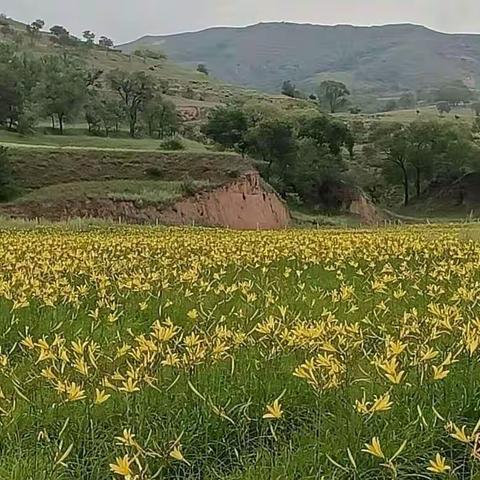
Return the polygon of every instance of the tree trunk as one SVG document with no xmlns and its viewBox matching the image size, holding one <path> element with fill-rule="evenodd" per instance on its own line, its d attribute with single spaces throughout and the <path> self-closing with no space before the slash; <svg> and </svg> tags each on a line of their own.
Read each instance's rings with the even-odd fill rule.
<svg viewBox="0 0 480 480">
<path fill-rule="evenodd" d="M 64 126 L 63 122 L 64 116 L 61 114 L 58 115 L 59 125 L 60 135 L 63 135 L 64 131 Z"/>
<path fill-rule="evenodd" d="M 409 184 L 408 177 L 404 171 L 403 188 L 404 186 L 404 205 L 405 207 L 409 205 L 410 201 Z"/>
<path fill-rule="evenodd" d="M 403 177 L 404 197 L 404 206 L 408 206 L 410 201 L 409 184 L 408 172 L 402 160 L 397 163 L 399 164 L 402 171 Z"/>
<path fill-rule="evenodd" d="M 54 115 L 51 116 L 52 124 L 52 130 L 55 130 L 56 125 L 55 124 L 55 119 Z"/>
<path fill-rule="evenodd" d="M 129 117 L 129 122 L 130 126 L 129 127 L 129 131 L 131 138 L 134 138 L 135 136 L 135 131 L 137 120 L 137 118 L 136 113 L 130 113 Z"/>
<path fill-rule="evenodd" d="M 417 167 L 416 170 L 416 193 L 417 199 L 420 199 L 421 195 L 421 169 Z"/>
</svg>

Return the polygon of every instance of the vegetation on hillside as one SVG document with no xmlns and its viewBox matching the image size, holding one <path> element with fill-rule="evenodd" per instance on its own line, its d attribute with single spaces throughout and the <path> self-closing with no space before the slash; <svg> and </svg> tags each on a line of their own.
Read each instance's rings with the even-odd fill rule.
<svg viewBox="0 0 480 480">
<path fill-rule="evenodd" d="M 403 204 L 408 205 L 411 200 L 421 201 L 425 190 L 431 182 L 453 183 L 467 173 L 480 171 L 480 147 L 477 134 L 478 122 L 473 125 L 435 120 L 416 120 L 410 123 L 386 122 L 374 122 L 367 125 L 359 119 L 348 122 L 326 115 L 316 110 L 292 112 L 282 117 L 278 111 L 257 107 L 253 109 L 245 107 L 221 107 L 212 112 L 204 129 L 205 135 L 224 147 L 252 156 L 260 161 L 259 166 L 263 174 L 285 198 L 297 198 L 309 207 L 338 208 L 345 199 L 340 195 L 337 199 L 334 192 L 342 189 L 346 185 L 362 187 L 378 203 L 388 203 L 390 191 L 400 185 L 403 190 Z"/>
<path fill-rule="evenodd" d="M 111 51 L 107 36 L 97 46 L 92 32 L 85 30 L 82 41 L 73 37 L 60 25 L 53 26 L 48 34 L 42 32 L 44 26 L 39 19 L 23 30 L 1 33 L 8 40 L 0 43 L 0 122 L 6 130 L 0 136 L 4 144 L 15 147 L 23 143 L 33 149 L 51 148 L 55 146 L 102 149 L 119 153 L 128 148 L 146 154 L 153 150 L 170 150 L 203 151 L 220 149 L 254 157 L 261 173 L 290 204 L 318 211 L 338 211 L 346 206 L 352 191 L 364 190 L 376 204 L 391 206 L 421 202 L 428 194 L 430 183 L 453 183 L 467 174 L 479 171 L 479 119 L 475 92 L 460 82 L 453 81 L 430 89 L 430 108 L 428 118 L 416 92 L 404 92 L 398 100 L 391 99 L 384 110 L 391 110 L 378 116 L 363 116 L 346 84 L 333 78 L 319 79 L 314 94 L 308 96 L 292 81 L 283 81 L 282 96 L 236 96 L 224 100 L 223 105 L 210 108 L 195 120 L 185 121 L 179 114 L 175 98 L 169 94 L 169 81 L 148 66 L 150 61 L 162 63 L 165 59 L 162 54 L 145 47 L 135 50 L 141 68 L 121 62 L 117 67 L 107 64 L 112 55 L 123 55 Z M 65 178 L 55 172 L 51 176 L 65 182 L 98 180 L 88 176 Z M 51 55 L 36 49 L 47 40 L 60 49 Z M 467 124 L 458 113 L 460 108 L 470 109 L 471 124 Z M 25 185 L 26 173 L 20 173 L 18 164 L 13 167 L 21 185 Z M 103 65 L 92 61 L 100 48 L 105 55 Z M 28 49 L 15 37 L 23 34 L 28 41 Z M 120 178 L 116 172 L 103 172 L 104 177 Z M 203 64 L 198 66 L 204 78 L 209 69 Z M 233 172 L 240 157 L 231 157 Z M 141 171 L 135 178 L 145 179 Z M 397 109 L 409 107 L 410 113 Z M 41 130 L 49 135 L 38 136 Z M 70 129 L 64 132 L 67 121 Z"/>
<path fill-rule="evenodd" d="M 283 81 L 290 80 L 301 91 L 312 92 L 322 80 L 331 79 L 345 83 L 355 98 L 366 106 L 376 104 L 377 97 L 400 97 L 407 92 L 415 93 L 421 99 L 433 89 L 438 89 L 453 82 L 466 81 L 472 86 L 480 81 L 480 68 L 474 59 L 480 55 L 480 35 L 450 35 L 432 31 L 424 27 L 412 25 L 390 25 L 378 27 L 369 27 L 305 25 L 289 23 L 263 23 L 243 28 L 214 28 L 199 32 L 162 36 L 148 36 L 121 47 L 125 52 L 131 52 L 138 48 L 161 48 L 174 61 L 187 65 L 196 65 L 200 59 L 207 64 L 214 75 L 228 83 L 244 85 L 273 92 L 280 91 Z"/>
</svg>

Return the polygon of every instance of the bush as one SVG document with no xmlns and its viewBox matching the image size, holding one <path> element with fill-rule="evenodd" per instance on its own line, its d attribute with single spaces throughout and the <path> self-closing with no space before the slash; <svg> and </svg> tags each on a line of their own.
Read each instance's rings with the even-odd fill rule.
<svg viewBox="0 0 480 480">
<path fill-rule="evenodd" d="M 180 138 L 174 137 L 175 138 L 168 139 L 161 142 L 160 147 L 161 150 L 166 150 L 173 151 L 184 150 L 185 146 L 181 140 Z"/>
<path fill-rule="evenodd" d="M 161 168 L 153 166 L 152 167 L 148 167 L 145 172 L 147 176 L 153 179 L 160 179 L 164 176 L 164 172 Z"/>
<path fill-rule="evenodd" d="M 32 109 L 26 109 L 19 117 L 17 127 L 17 132 L 22 135 L 33 135 L 35 132 L 35 128 L 38 121 L 38 117 L 36 112 Z"/>
<path fill-rule="evenodd" d="M 192 178 L 187 175 L 183 180 L 182 185 L 182 190 L 185 194 L 190 195 L 194 195 L 198 190 Z"/>
</svg>

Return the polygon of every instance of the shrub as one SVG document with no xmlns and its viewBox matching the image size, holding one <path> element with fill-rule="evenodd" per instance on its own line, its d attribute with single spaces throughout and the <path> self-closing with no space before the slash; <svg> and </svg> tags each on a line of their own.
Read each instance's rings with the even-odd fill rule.
<svg viewBox="0 0 480 480">
<path fill-rule="evenodd" d="M 180 138 L 174 137 L 175 138 L 168 139 L 161 142 L 160 147 L 161 150 L 168 150 L 173 151 L 184 150 L 185 146 L 181 140 Z"/>
<path fill-rule="evenodd" d="M 152 166 L 153 167 L 148 167 L 145 172 L 148 177 L 155 179 L 160 179 L 164 176 L 164 172 L 160 167 Z"/>
<path fill-rule="evenodd" d="M 185 194 L 190 195 L 194 195 L 197 191 L 198 190 L 193 179 L 188 176 L 186 176 L 183 181 L 182 184 L 182 189 Z"/>
</svg>

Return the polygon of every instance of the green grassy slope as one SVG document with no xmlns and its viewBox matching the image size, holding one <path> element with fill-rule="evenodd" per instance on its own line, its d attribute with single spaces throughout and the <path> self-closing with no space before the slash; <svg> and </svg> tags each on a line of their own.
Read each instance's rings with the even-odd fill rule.
<svg viewBox="0 0 480 480">
<path fill-rule="evenodd" d="M 312 87 L 318 82 L 318 75 L 327 75 L 348 81 L 353 90 L 383 92 L 409 90 L 453 80 L 463 80 L 468 77 L 473 81 L 480 81 L 480 35 L 450 35 L 432 31 L 424 27 L 405 24 L 379 27 L 326 26 L 283 23 L 266 23 L 243 28 L 215 28 L 199 32 L 165 36 L 148 36 L 120 47 L 126 52 L 131 52 L 142 46 L 161 49 L 175 61 L 187 65 L 194 65 L 200 62 L 206 63 L 213 73 L 224 81 L 277 91 L 284 79 L 291 79 L 306 89 Z"/>
<path fill-rule="evenodd" d="M 87 199 L 108 199 L 126 201 L 139 201 L 156 205 L 169 204 L 193 192 L 202 190 L 217 185 L 207 181 L 186 182 L 176 181 L 136 180 L 107 180 L 103 181 L 89 181 L 65 183 L 43 187 L 30 192 L 16 200 L 17 204 L 36 202 L 44 203 L 49 202 L 79 201 Z"/>
<path fill-rule="evenodd" d="M 135 180 L 181 181 L 185 179 L 196 181 L 208 181 L 220 183 L 233 179 L 252 168 L 250 162 L 238 155 L 229 153 L 173 152 L 165 153 L 157 152 L 83 150 L 56 150 L 19 148 L 10 150 L 10 155 L 15 182 L 21 190 L 30 190 L 52 185 L 84 181 Z"/>
<path fill-rule="evenodd" d="M 50 134 L 26 136 L 21 136 L 14 132 L 0 130 L 0 145 L 12 148 L 25 148 L 55 150 L 61 149 L 78 150 L 128 151 L 146 152 L 159 151 L 161 146 L 161 140 L 149 138 L 132 138 L 128 136 L 120 137 L 99 137 L 86 135 L 84 129 L 68 129 L 66 135 L 56 135 Z M 198 152 L 204 152 L 208 150 L 204 144 L 187 139 L 182 138 L 181 141 L 187 151 Z"/>
</svg>

